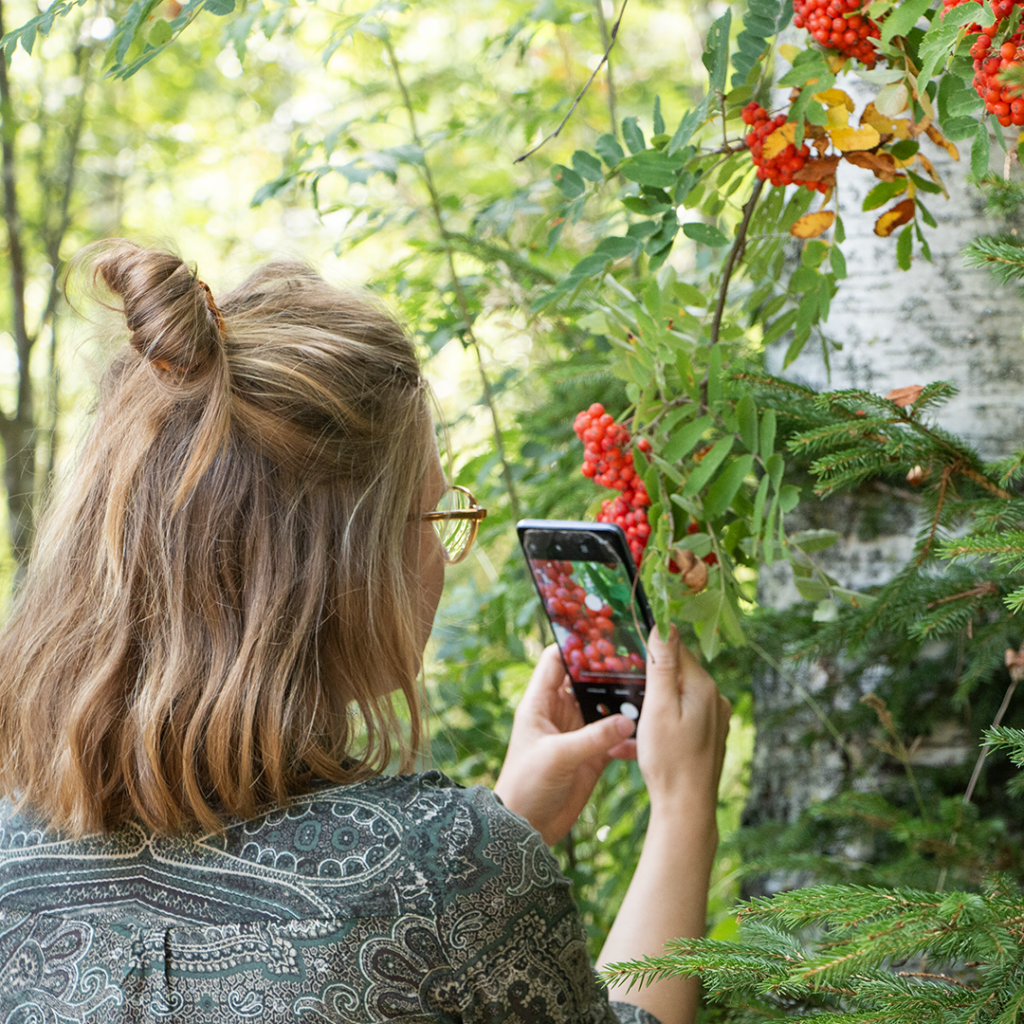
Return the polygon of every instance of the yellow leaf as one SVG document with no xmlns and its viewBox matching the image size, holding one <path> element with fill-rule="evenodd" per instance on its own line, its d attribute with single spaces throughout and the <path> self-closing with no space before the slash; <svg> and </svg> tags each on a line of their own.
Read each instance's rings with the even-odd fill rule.
<svg viewBox="0 0 1024 1024">
<path fill-rule="evenodd" d="M 838 74 L 843 70 L 847 63 L 847 58 L 838 54 L 827 58 L 830 71 L 834 74 Z M 817 81 L 815 79 L 810 81 Z"/>
<path fill-rule="evenodd" d="M 792 64 L 796 57 L 802 50 L 793 44 L 785 43 L 778 46 L 778 53 L 788 62 Z"/>
<path fill-rule="evenodd" d="M 832 130 L 830 136 L 834 147 L 841 151 L 872 149 L 880 144 L 881 140 L 878 130 L 870 125 L 865 125 L 859 128 L 840 127 Z"/>
<path fill-rule="evenodd" d="M 768 135 L 763 144 L 762 153 L 764 159 L 770 160 L 779 154 L 790 144 L 795 141 L 796 123 L 790 122 L 783 125 Z"/>
<path fill-rule="evenodd" d="M 829 107 L 840 105 L 844 105 L 851 114 L 854 110 L 855 106 L 854 100 L 844 91 L 836 88 L 831 88 L 814 95 L 814 99 Z"/>
<path fill-rule="evenodd" d="M 879 113 L 873 102 L 869 103 L 862 114 L 860 120 L 861 125 L 872 125 L 879 133 L 893 135 L 900 139 L 907 139 L 910 135 L 910 122 L 906 119 L 897 119 L 885 116 Z"/>
<path fill-rule="evenodd" d="M 790 230 L 792 235 L 798 238 L 807 239 L 818 237 L 832 226 L 836 215 L 833 211 L 821 211 L 805 215 L 798 219 Z"/>
<path fill-rule="evenodd" d="M 826 113 L 828 128 L 838 128 L 848 126 L 849 118 L 849 111 L 844 104 L 838 104 L 828 108 Z"/>
</svg>

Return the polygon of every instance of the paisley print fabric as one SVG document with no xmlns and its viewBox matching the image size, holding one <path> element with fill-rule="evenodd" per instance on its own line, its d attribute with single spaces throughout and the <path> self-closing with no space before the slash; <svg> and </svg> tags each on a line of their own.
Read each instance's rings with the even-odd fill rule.
<svg viewBox="0 0 1024 1024">
<path fill-rule="evenodd" d="M 286 808 L 228 827 L 223 834 L 159 837 L 134 823 L 109 836 L 70 842 L 0 805 L 0 1024 L 109 1024 L 147 1020 L 180 1023 L 308 1021 L 325 1024 L 496 1022 L 599 1024 L 657 1024 L 653 1017 L 630 1004 L 609 1004 L 592 971 L 569 885 L 538 834 L 482 787 L 463 789 L 438 772 L 319 790 Z"/>
</svg>

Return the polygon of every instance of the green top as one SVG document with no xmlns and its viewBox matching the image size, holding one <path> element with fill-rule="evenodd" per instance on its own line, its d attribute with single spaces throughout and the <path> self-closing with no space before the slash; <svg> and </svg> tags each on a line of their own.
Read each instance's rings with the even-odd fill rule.
<svg viewBox="0 0 1024 1024">
<path fill-rule="evenodd" d="M 590 967 L 582 927 L 565 879 L 538 833 L 482 786 L 464 789 L 436 771 L 319 790 L 283 809 L 228 827 L 223 834 L 157 837 L 135 822 L 109 835 L 69 841 L 0 805 L 0 1021 L 95 1024 L 160 1019 L 182 1024 L 234 1021 L 401 1022 L 572 1022 L 658 1024 L 648 1013 L 627 1004 L 609 1004 Z"/>
</svg>

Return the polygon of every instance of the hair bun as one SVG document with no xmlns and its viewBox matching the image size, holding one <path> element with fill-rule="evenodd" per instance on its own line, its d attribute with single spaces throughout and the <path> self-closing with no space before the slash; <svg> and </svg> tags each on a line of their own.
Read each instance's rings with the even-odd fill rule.
<svg viewBox="0 0 1024 1024">
<path fill-rule="evenodd" d="M 179 256 L 163 251 L 146 249 L 129 242 L 119 242 L 104 250 L 94 263 L 94 271 L 122 301 L 132 347 L 159 369 L 173 369 L 182 372 L 203 369 L 223 356 L 223 342 L 226 331 L 225 322 L 209 288 Z"/>
</svg>

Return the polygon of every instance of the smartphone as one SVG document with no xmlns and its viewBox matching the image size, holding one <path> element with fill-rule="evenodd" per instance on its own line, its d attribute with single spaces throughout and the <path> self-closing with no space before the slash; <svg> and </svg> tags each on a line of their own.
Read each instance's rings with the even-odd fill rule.
<svg viewBox="0 0 1024 1024">
<path fill-rule="evenodd" d="M 532 577 L 537 588 L 584 719 L 589 723 L 620 712 L 637 722 L 642 708 L 646 676 L 646 637 L 654 623 L 623 530 L 615 524 L 551 520 L 521 520 L 516 529 Z"/>
</svg>

